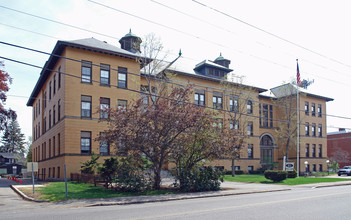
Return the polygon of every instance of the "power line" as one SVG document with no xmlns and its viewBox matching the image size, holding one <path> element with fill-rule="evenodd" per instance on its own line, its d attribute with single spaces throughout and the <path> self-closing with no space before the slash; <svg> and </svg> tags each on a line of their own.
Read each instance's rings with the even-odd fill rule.
<svg viewBox="0 0 351 220">
<path fill-rule="evenodd" d="M 82 61 L 80 60 L 70 58 L 63 56 L 50 53 L 30 48 L 17 45 L 1 41 L 0 42 L 0 43 L 6 45 L 35 52 L 40 53 L 47 55 L 65 59 L 70 60 L 76 62 L 82 63 Z M 247 101 L 249 100 L 255 102 L 265 104 L 269 104 L 274 106 L 286 108 L 286 106 L 278 105 L 279 104 L 267 103 L 263 102 L 254 100 L 247 98 L 238 97 L 236 98 L 241 99 Z M 193 83 L 193 85 L 201 86 L 204 87 L 208 88 L 221 90 L 224 92 L 227 90 L 222 88 L 216 87 L 209 87 L 209 86 L 198 83 Z M 172 84 L 179 86 L 183 86 L 185 82 L 177 80 L 174 80 L 171 82 L 167 82 L 167 83 Z M 139 74 L 130 72 L 127 72 L 127 74 L 136 75 L 134 76 L 139 76 Z M 101 67 L 99 66 L 101 65 L 92 63 L 92 66 Z M 112 70 L 116 70 L 118 73 L 118 69 L 116 68 L 110 68 Z M 181 83 L 178 84 L 173 82 L 173 81 L 177 81 Z M 230 97 L 232 95 L 225 95 L 226 97 Z M 294 108 L 290 108 L 288 109 L 296 110 L 298 110 Z M 35 67 L 40 68 L 42 67 L 37 66 L 33 66 Z M 159 80 L 161 79 L 155 78 L 155 80 Z M 338 117 L 333 115 L 332 115 L 331 117 Z M 241 86 L 245 86 L 246 85 L 242 85 L 238 84 Z M 299 110 L 302 112 L 305 110 Z M 344 119 L 349 119 L 345 117 L 344 117 Z M 250 93 L 245 93 L 248 94 Z"/>
<path fill-rule="evenodd" d="M 44 67 L 42 67 L 24 62 L 0 56 L 1 59 L 3 59 L 29 66 L 41 69 L 44 69 Z M 78 76 L 62 72 L 59 72 L 59 71 L 46 68 L 46 70 L 47 70 L 61 74 L 76 78 L 81 80 L 83 78 Z M 213 107 L 205 106 L 203 107 L 206 108 L 213 110 L 218 110 L 222 112 L 226 112 L 231 114 L 236 113 L 231 111 L 223 109 L 217 109 Z M 258 119 L 262 118 L 261 116 L 257 116 L 250 114 L 241 113 L 237 113 L 237 114 L 255 118 Z M 123 88 L 126 90 L 142 94 L 146 94 L 149 95 L 149 93 L 143 92 L 139 90 L 135 90 L 127 88 Z M 295 123 L 287 121 L 288 120 L 272 119 L 274 121 L 285 123 L 291 123 L 295 124 Z M 351 118 L 344 117 L 342 116 L 338 116 L 332 115 L 332 117 L 339 117 L 343 119 L 347 119 L 351 120 Z M 166 97 L 160 96 L 158 95 L 154 95 L 161 98 L 168 98 Z M 118 86 L 116 85 L 111 85 L 110 83 L 110 86 L 118 88 Z M 93 80 L 91 81 L 93 82 L 100 83 L 99 81 Z M 186 103 L 188 104 L 192 104 L 196 105 L 193 103 Z M 328 116 L 330 116 L 326 114 L 324 114 L 322 115 Z M 267 104 L 272 104 L 270 103 L 264 103 Z M 141 75 L 135 74 L 136 75 L 140 76 Z M 263 102 L 258 101 L 258 102 L 263 103 Z M 243 99 L 246 100 L 250 100 L 248 99 Z M 71 59 L 75 61 L 77 60 Z M 279 107 L 283 107 L 285 106 L 281 106 Z M 301 110 L 299 111 L 303 111 L 305 110 Z M 305 123 L 301 123 L 299 124 L 303 124 Z M 119 70 L 117 69 L 116 69 L 117 71 Z M 130 74 L 129 71 L 128 74 Z M 80 62 L 82 61 L 77 61 Z M 180 85 L 183 86 L 185 85 Z"/>
<path fill-rule="evenodd" d="M 65 59 L 80 63 L 83 61 L 71 58 L 70 58 L 63 56 L 42 51 L 30 48 L 17 45 L 1 41 L 0 40 L 0 44 L 2 44 L 27 50 L 47 55 Z M 249 98 L 244 98 L 237 96 L 235 98 L 247 101 L 249 100 L 255 103 L 272 105 L 278 107 L 286 108 L 286 106 L 284 106 L 272 103 L 267 103 L 260 101 L 253 100 Z M 224 93 L 229 91 L 230 93 L 230 89 L 222 88 L 211 86 L 206 85 L 199 83 L 191 83 L 194 85 L 202 87 L 205 87 L 209 89 L 214 89 L 223 91 Z M 171 84 L 179 86 L 183 86 L 186 82 L 179 80 L 172 80 L 172 82 L 168 82 L 166 83 Z M 136 73 L 128 72 L 126 73 L 132 75 L 140 77 L 140 75 Z M 241 95 L 242 94 L 252 95 L 250 93 L 240 91 Z M 99 64 L 92 63 L 92 66 L 101 67 Z M 230 97 L 233 95 L 229 94 L 225 94 L 224 96 L 226 97 Z M 118 72 L 118 68 L 111 68 L 109 69 L 114 70 Z M 162 81 L 161 79 L 155 78 L 153 79 L 155 80 Z M 235 85 L 242 86 L 246 86 L 236 83 Z M 298 110 L 295 108 L 288 108 L 292 110 Z M 221 81 L 230 83 L 229 81 L 221 80 Z M 213 93 L 212 91 L 208 91 L 209 93 Z M 40 68 L 42 67 L 35 66 L 35 67 Z M 303 112 L 305 110 L 299 110 Z M 177 82 L 179 83 L 174 83 Z"/>
<path fill-rule="evenodd" d="M 324 58 L 332 61 L 341 65 L 351 68 L 351 66 L 344 63 L 335 59 L 329 57 L 318 52 L 312 50 L 306 47 L 296 43 L 284 38 L 277 35 L 271 32 L 265 30 L 257 26 L 251 24 L 247 22 L 235 17 L 217 9 L 207 5 L 201 2 L 196 0 L 191 0 L 199 5 L 200 5 L 223 15 L 253 28 L 264 33 L 274 37 L 280 40 L 288 43 L 297 47 Z"/>
<path fill-rule="evenodd" d="M 20 30 L 36 34 L 51 38 L 56 39 L 58 40 L 59 38 L 49 35 L 34 31 L 29 30 L 27 29 L 21 28 L 14 26 L 2 23 L 0 23 L 0 25 L 6 26 L 9 27 Z"/>
<path fill-rule="evenodd" d="M 149 0 L 152 2 L 166 8 L 181 14 L 183 15 L 199 21 L 203 23 L 207 24 L 220 30 L 223 30 L 229 33 L 233 36 L 238 37 L 238 35 L 234 32 L 228 29 L 224 28 L 220 26 L 209 22 L 203 19 L 201 19 L 190 14 L 188 14 L 175 8 L 174 8 L 162 3 L 155 0 Z M 346 76 L 351 77 L 351 76 L 343 73 L 337 70 L 328 68 L 328 67 L 317 64 L 309 60 L 305 59 L 304 58 L 305 61 L 321 68 L 330 70 L 334 72 L 337 72 Z M 269 49 L 271 49 L 273 48 L 269 46 L 262 42 L 256 41 L 255 42 L 255 43 L 261 46 L 264 46 Z M 292 57 L 294 57 L 296 56 L 289 53 L 285 53 Z M 263 61 L 268 62 L 272 62 L 269 60 L 264 59 Z M 318 76 L 314 74 L 313 74 L 309 74 L 311 75 Z M 260 58 L 256 56 L 257 59 L 261 59 Z M 328 79 L 321 77 L 322 78 L 328 80 Z M 288 68 L 290 67 L 286 67 L 284 68 Z"/>
<path fill-rule="evenodd" d="M 5 9 L 13 11 L 30 16 L 44 20 L 48 21 L 62 25 L 73 28 L 87 32 L 89 32 L 103 36 L 119 40 L 120 39 L 113 36 L 104 34 L 103 34 L 99 32 L 94 31 L 87 29 L 76 26 L 61 22 L 51 19 L 47 18 L 32 14 L 22 11 L 18 10 L 3 6 L 0 5 L 0 7 Z"/>
<path fill-rule="evenodd" d="M 242 54 L 245 54 L 245 52 L 232 48 L 223 45 L 216 42 L 211 41 L 189 33 L 164 25 L 160 23 L 149 20 L 115 8 L 90 0 L 87 0 L 93 3 L 103 6 L 121 13 L 123 13 L 154 24 L 164 27 L 195 38 L 198 39 L 209 42 L 209 43 L 214 44 L 223 48 L 227 48 L 235 51 Z M 115 39 L 119 39 L 119 38 L 93 31 L 87 29 L 57 21 L 47 18 L 40 16 L 35 15 L 25 12 L 7 7 L 1 5 L 0 7 L 30 16 L 34 17 L 55 23 L 63 25 L 80 30 L 82 30 L 103 36 Z M 247 54 L 247 55 L 259 60 L 279 66 L 290 70 L 291 68 L 268 59 L 264 58 L 251 54 Z M 58 38 L 48 35 L 33 31 L 13 26 L 0 23 L 2 25 L 29 32 L 52 38 L 58 39 Z M 330 81 L 348 86 L 351 86 L 343 82 L 339 82 L 332 79 L 325 78 L 315 74 L 308 73 L 306 74 L 317 76 L 320 78 Z M 152 1 L 159 4 L 184 14 L 184 13 L 178 10 L 152 0 Z M 195 60 L 195 59 L 183 56 L 184 58 L 189 59 Z M 336 70 L 332 70 L 335 72 L 340 72 Z M 187 16 L 192 16 L 187 14 L 186 14 Z M 195 18 L 194 16 L 191 17 Z"/>
</svg>

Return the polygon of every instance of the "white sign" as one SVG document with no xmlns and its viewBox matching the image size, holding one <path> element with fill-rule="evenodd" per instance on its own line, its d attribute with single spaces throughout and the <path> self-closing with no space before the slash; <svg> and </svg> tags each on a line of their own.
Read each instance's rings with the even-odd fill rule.
<svg viewBox="0 0 351 220">
<path fill-rule="evenodd" d="M 284 170 L 289 171 L 294 171 L 294 162 L 286 162 L 285 168 L 287 168 Z"/>
<path fill-rule="evenodd" d="M 27 165 L 27 172 L 32 172 L 32 163 L 33 165 L 33 172 L 38 172 L 38 162 L 28 162 Z"/>
</svg>

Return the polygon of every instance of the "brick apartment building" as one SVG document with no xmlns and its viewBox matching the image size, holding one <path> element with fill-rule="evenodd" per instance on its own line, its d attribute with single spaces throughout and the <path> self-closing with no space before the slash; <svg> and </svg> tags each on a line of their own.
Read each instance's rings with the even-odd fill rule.
<svg viewBox="0 0 351 220">
<path fill-rule="evenodd" d="M 340 167 L 346 166 L 347 165 L 351 165 L 351 132 L 346 132 L 346 130 L 340 128 L 338 132 L 332 132 L 327 134 L 327 145 L 328 157 L 329 157 L 331 161 L 335 161 L 338 162 Z"/>
<path fill-rule="evenodd" d="M 111 148 L 105 143 L 99 143 L 93 140 L 108 126 L 104 123 L 99 123 L 99 119 L 107 116 L 98 112 L 99 108 L 115 108 L 119 106 L 125 106 L 131 101 L 140 97 L 139 91 L 146 83 L 144 75 L 140 74 L 141 65 L 148 65 L 140 62 L 140 38 L 130 32 L 120 40 L 121 48 L 93 38 L 70 41 L 58 41 L 44 67 L 29 99 L 27 105 L 33 107 L 33 161 L 39 162 L 39 175 L 42 179 L 53 178 L 62 178 L 64 164 L 66 164 L 68 174 L 78 172 L 81 167 L 81 163 L 89 159 L 92 152 L 102 154 L 101 160 L 115 155 L 116 149 Z M 290 84 L 283 85 L 272 89 L 273 95 L 265 95 L 266 89 L 232 83 L 232 87 L 237 87 L 239 92 L 248 95 L 244 98 L 238 98 L 222 84 L 222 78 L 233 71 L 229 66 L 231 61 L 220 56 L 213 61 L 206 60 L 199 63 L 192 69 L 183 70 L 171 69 L 169 71 L 176 74 L 170 79 L 185 85 L 189 83 L 194 85 L 194 103 L 213 108 L 218 108 L 232 111 L 235 106 L 241 106 L 240 110 L 241 118 L 237 124 L 223 124 L 237 129 L 243 129 L 249 136 L 240 153 L 240 157 L 235 162 L 235 168 L 246 172 L 264 167 L 272 167 L 276 163 L 282 168 L 283 148 L 279 143 L 277 133 L 277 121 L 283 117 L 284 112 L 280 110 L 281 106 L 276 105 L 274 101 L 288 95 L 296 97 L 296 87 Z M 305 171 L 304 161 L 308 161 L 309 165 L 306 169 L 313 171 L 327 170 L 326 160 L 327 156 L 326 123 L 326 103 L 333 99 L 309 93 L 305 90 L 300 90 L 299 108 L 300 112 L 300 171 Z M 230 160 L 215 160 L 212 165 L 230 170 L 232 165 Z M 289 160 L 296 162 L 296 144 L 289 149 Z M 293 94 L 284 94 L 278 91 L 287 88 L 292 89 Z"/>
</svg>

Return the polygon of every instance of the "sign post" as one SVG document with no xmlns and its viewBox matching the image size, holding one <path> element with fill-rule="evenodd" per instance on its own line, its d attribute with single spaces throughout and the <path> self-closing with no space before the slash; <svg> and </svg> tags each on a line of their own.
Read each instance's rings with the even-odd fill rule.
<svg viewBox="0 0 351 220">
<path fill-rule="evenodd" d="M 32 172 L 32 177 L 33 191 L 33 195 L 35 191 L 34 184 L 35 186 L 34 177 L 34 172 L 38 172 L 38 163 L 36 162 L 28 162 L 27 165 L 27 171 Z"/>
<path fill-rule="evenodd" d="M 68 195 L 67 188 L 67 184 L 66 169 L 66 164 L 64 164 L 64 172 L 65 186 L 65 196 L 67 199 Z"/>
<path fill-rule="evenodd" d="M 285 166 L 285 170 L 288 171 L 294 171 L 294 162 L 286 162 Z"/>
</svg>

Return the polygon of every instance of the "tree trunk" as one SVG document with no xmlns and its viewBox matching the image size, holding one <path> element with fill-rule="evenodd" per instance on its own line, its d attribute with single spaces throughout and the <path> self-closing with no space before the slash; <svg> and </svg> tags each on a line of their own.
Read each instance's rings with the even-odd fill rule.
<svg viewBox="0 0 351 220">
<path fill-rule="evenodd" d="M 154 179 L 154 184 L 153 188 L 156 190 L 159 190 L 160 189 L 161 179 L 161 168 L 158 168 L 154 170 L 154 176 L 155 174 Z"/>
<path fill-rule="evenodd" d="M 234 163 L 234 159 L 232 159 L 232 177 L 235 177 L 235 170 Z"/>
</svg>

